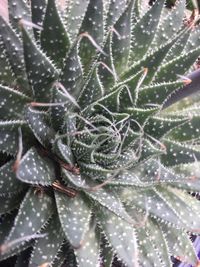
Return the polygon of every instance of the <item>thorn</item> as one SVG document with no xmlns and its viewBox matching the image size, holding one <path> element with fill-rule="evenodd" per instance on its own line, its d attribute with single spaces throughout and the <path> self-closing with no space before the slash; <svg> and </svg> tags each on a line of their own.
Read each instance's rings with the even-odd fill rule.
<svg viewBox="0 0 200 267">
<path fill-rule="evenodd" d="M 200 261 L 198 260 L 195 266 L 196 267 L 200 267 Z"/>
<path fill-rule="evenodd" d="M 192 81 L 192 80 L 185 76 L 177 74 L 177 78 L 178 77 L 182 79 L 185 86 L 190 84 Z"/>
<path fill-rule="evenodd" d="M 42 30 L 44 29 L 40 26 L 31 22 L 32 21 L 23 20 L 25 19 L 20 19 L 18 23 L 20 27 L 23 27 L 25 25 L 26 26 L 40 30 Z"/>
<path fill-rule="evenodd" d="M 9 242 L 9 243 L 2 244 L 0 247 L 0 254 L 3 254 L 4 253 L 15 245 L 19 243 L 25 242 L 31 240 L 31 239 L 42 238 L 48 235 L 46 234 L 32 234 L 34 235 L 30 235 L 18 238 L 14 240 Z"/>
<path fill-rule="evenodd" d="M 188 180 L 193 181 L 197 180 L 197 178 L 194 174 L 193 176 L 188 177 Z"/>
<path fill-rule="evenodd" d="M 13 171 L 16 173 L 19 167 L 22 156 L 23 148 L 22 138 L 22 134 L 21 127 L 19 127 L 18 130 L 18 151 L 15 162 L 13 166 Z"/>
<path fill-rule="evenodd" d="M 116 73 L 108 67 L 109 66 L 105 64 L 105 63 L 101 61 L 97 63 L 100 64 L 110 72 L 113 76 L 115 80 L 116 81 L 120 79 L 118 78 Z"/>
<path fill-rule="evenodd" d="M 66 89 L 60 82 L 57 81 L 53 84 L 57 87 L 60 88 L 69 100 L 71 102 L 77 107 L 80 109 L 80 107 L 77 102 L 75 98 L 71 95 L 70 94 Z"/>
<path fill-rule="evenodd" d="M 30 105 L 32 107 L 45 107 L 58 106 L 66 104 L 67 102 L 52 103 L 43 103 L 35 102 L 31 102 Z"/>
<path fill-rule="evenodd" d="M 47 262 L 45 263 L 44 263 L 38 266 L 39 267 L 49 267 L 51 263 Z"/>
<path fill-rule="evenodd" d="M 121 36 L 117 30 L 112 26 L 110 27 L 110 31 L 114 32 L 117 36 L 120 40 L 121 38 Z"/>
<path fill-rule="evenodd" d="M 92 45 L 98 50 L 100 51 L 98 52 L 100 52 L 105 56 L 107 57 L 109 55 L 102 50 L 102 49 L 96 42 L 93 38 L 88 32 L 83 32 L 85 33 L 81 33 L 80 36 L 81 38 L 84 37 L 88 38 Z"/>
<path fill-rule="evenodd" d="M 138 91 L 138 90 L 142 84 L 146 77 L 148 73 L 148 68 L 144 67 L 146 68 L 143 68 L 143 74 L 140 79 L 136 87 L 136 91 Z"/>
</svg>

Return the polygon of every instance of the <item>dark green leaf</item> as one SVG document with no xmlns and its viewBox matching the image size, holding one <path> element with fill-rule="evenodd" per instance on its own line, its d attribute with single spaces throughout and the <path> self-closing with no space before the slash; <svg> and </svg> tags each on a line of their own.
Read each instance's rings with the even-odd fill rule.
<svg viewBox="0 0 200 267">
<path fill-rule="evenodd" d="M 58 68 L 62 67 L 63 63 L 63 59 L 66 55 L 69 49 L 70 43 L 69 39 L 60 15 L 58 12 L 58 8 L 56 6 L 56 1 L 54 0 L 48 0 L 47 9 L 46 7 L 46 12 L 43 23 L 43 29 L 41 32 L 41 44 L 42 48 L 46 51 L 47 55 L 48 56 L 55 62 Z"/>
</svg>

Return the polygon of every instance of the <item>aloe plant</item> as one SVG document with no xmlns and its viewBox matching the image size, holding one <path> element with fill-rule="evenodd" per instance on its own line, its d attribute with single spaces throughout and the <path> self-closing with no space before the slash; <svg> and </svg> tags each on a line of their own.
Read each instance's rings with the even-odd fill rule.
<svg viewBox="0 0 200 267">
<path fill-rule="evenodd" d="M 144 12 L 138 0 L 95 0 L 69 1 L 65 11 L 60 13 L 54 0 L 9 1 L 9 24 L 0 17 L 0 45 L 1 51 L 0 66 L 0 196 L 1 201 L 0 258 L 5 267 L 5 260 L 15 256 L 15 267 L 41 267 L 66 265 L 72 267 L 112 266 L 114 257 L 129 267 L 172 266 L 171 255 L 184 262 L 197 265 L 198 259 L 190 239 L 190 234 L 198 234 L 200 227 L 200 203 L 191 193 L 200 193 L 199 170 L 200 150 L 199 146 L 200 116 L 198 102 L 180 110 L 165 109 L 189 95 L 198 91 L 200 70 L 193 71 L 196 60 L 200 54 L 200 27 L 193 22 L 193 26 L 184 24 L 185 0 L 179 0 L 166 18 L 164 10 L 165 0 L 158 1 Z"/>
</svg>

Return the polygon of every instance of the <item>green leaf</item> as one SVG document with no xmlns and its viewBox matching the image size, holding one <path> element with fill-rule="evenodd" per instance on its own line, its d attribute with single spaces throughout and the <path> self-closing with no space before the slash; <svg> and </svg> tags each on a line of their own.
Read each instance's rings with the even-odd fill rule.
<svg viewBox="0 0 200 267">
<path fill-rule="evenodd" d="M 58 253 L 58 252 L 62 245 L 64 240 L 64 234 L 61 227 L 59 219 L 56 213 L 50 220 L 44 230 L 42 230 L 42 234 L 46 234 L 46 236 L 42 238 L 37 239 L 34 245 L 30 260 L 29 267 L 35 267 L 36 265 L 39 266 L 47 262 L 47 263 L 52 264 L 56 257 Z"/>
<path fill-rule="evenodd" d="M 131 190 L 131 202 L 130 204 L 134 207 L 140 208 L 143 211 L 153 217 L 163 221 L 167 223 L 171 223 L 172 224 L 177 226 L 175 227 L 183 227 L 183 223 L 180 219 L 177 213 L 178 212 L 174 210 L 174 208 L 169 205 L 166 200 L 162 198 L 162 197 L 159 193 L 159 187 L 158 190 L 152 189 L 145 189 L 144 191 L 140 190 Z"/>
<path fill-rule="evenodd" d="M 64 124 L 64 121 L 65 115 L 67 112 L 67 108 L 70 104 L 69 105 L 69 100 L 67 96 L 62 91 L 55 87 L 54 86 L 52 93 L 52 103 L 58 103 L 58 105 L 50 107 L 50 113 L 51 123 L 55 131 L 60 131 L 62 128 Z"/>
<path fill-rule="evenodd" d="M 56 64 L 58 68 L 62 67 L 63 63 L 63 59 L 66 55 L 69 49 L 70 43 L 69 39 L 60 15 L 57 8 L 55 0 L 48 0 L 48 2 L 44 19 L 43 24 L 43 29 L 41 32 L 41 46 L 47 54 Z"/>
<path fill-rule="evenodd" d="M 157 139 L 157 140 L 170 133 L 170 136 L 173 136 L 173 138 L 175 141 L 174 137 L 173 132 L 176 133 L 177 139 L 179 141 L 178 136 L 184 135 L 184 130 L 183 132 L 179 130 L 186 128 L 186 124 L 188 128 L 188 122 L 187 124 L 188 119 L 184 118 L 176 117 L 178 118 L 168 118 L 150 117 L 144 127 L 145 134 L 146 133 L 153 137 Z M 190 137 L 189 139 L 191 139 L 191 134 Z"/>
<path fill-rule="evenodd" d="M 187 122 L 183 124 L 178 127 L 174 128 L 174 130 L 170 133 L 170 137 L 174 139 L 173 140 L 181 142 L 193 140 L 191 139 L 199 139 L 200 131 L 199 127 L 200 123 L 200 116 L 192 116 L 192 118 Z"/>
<path fill-rule="evenodd" d="M 0 196 L 1 205 L 0 206 L 0 215 L 3 214 L 7 213 L 13 210 L 18 207 L 23 199 L 24 195 L 24 192 L 20 192 L 19 194 L 13 194 L 9 196 Z"/>
<path fill-rule="evenodd" d="M 99 78 L 97 65 L 93 69 L 89 78 L 82 90 L 81 93 L 81 94 L 78 100 L 79 105 L 84 108 L 101 98 L 104 94 L 104 90 Z"/>
<path fill-rule="evenodd" d="M 194 248 L 190 239 L 190 238 L 186 232 L 184 232 L 181 230 L 174 228 L 169 225 L 164 224 L 160 224 L 161 229 L 165 238 L 167 242 L 167 244 L 172 255 L 175 255 L 173 256 L 177 257 L 185 262 L 189 263 L 195 266 L 198 260 L 197 261 L 197 256 L 194 250 Z"/>
<path fill-rule="evenodd" d="M 155 84 L 142 88 L 140 92 L 139 90 L 139 94 L 137 104 L 139 106 L 143 106 L 146 104 L 154 104 L 161 105 L 166 101 L 168 97 L 181 87 L 183 87 L 184 83 L 183 81 L 176 81 L 174 82 L 167 82 Z"/>
<path fill-rule="evenodd" d="M 150 117 L 159 111 L 159 106 L 157 107 L 143 109 L 141 108 L 128 108 L 124 111 L 130 115 L 130 119 L 133 119 L 133 125 L 132 129 L 136 128 L 138 131 L 138 124 L 141 126 L 145 124 L 145 123 L 149 118 Z M 136 121 L 137 123 L 135 123 Z"/>
<path fill-rule="evenodd" d="M 191 33 L 187 43 L 184 48 L 184 50 L 185 54 L 189 53 L 191 51 L 196 47 L 200 45 L 200 26 L 196 25 L 196 26 Z"/>
<path fill-rule="evenodd" d="M 25 113 L 26 120 L 30 128 L 33 132 L 35 136 L 41 144 L 48 148 L 51 147 L 53 142 L 55 138 L 55 132 L 51 127 L 50 125 L 48 113 L 47 113 L 43 111 L 39 111 L 30 107 L 29 106 L 26 110 L 26 115 Z"/>
<path fill-rule="evenodd" d="M 177 79 L 177 74 L 179 75 L 183 75 L 188 72 L 191 67 L 199 56 L 200 52 L 200 47 L 198 47 L 185 54 L 180 55 L 182 56 L 177 57 L 163 65 L 161 67 L 157 74 L 156 73 L 155 82 L 173 81 Z"/>
<path fill-rule="evenodd" d="M 27 3 L 27 1 L 22 0 L 18 0 L 14 2 L 12 0 L 8 0 L 9 19 L 9 20 L 17 32 L 20 32 L 20 27 L 19 23 L 20 19 L 22 19 L 31 22 L 31 12 L 30 8 Z M 31 32 L 32 29 L 27 29 Z"/>
<path fill-rule="evenodd" d="M 136 239 L 135 230 L 132 225 L 131 225 L 116 215 L 104 208 L 102 208 L 97 212 L 98 216 L 97 214 L 98 221 L 104 232 L 106 237 L 120 258 L 126 263 L 128 267 L 136 266 L 138 262 L 137 249 L 137 244 Z"/>
<path fill-rule="evenodd" d="M 68 7 L 67 5 L 68 11 L 67 9 L 66 25 L 67 29 L 72 40 L 73 41 L 75 40 L 76 36 L 78 33 L 83 19 L 89 3 L 89 0 L 83 0 L 79 1 L 69 0 L 68 3 Z"/>
<path fill-rule="evenodd" d="M 176 43 L 182 34 L 182 32 L 180 32 L 174 39 L 170 40 L 162 46 L 161 47 L 157 47 L 150 52 L 151 53 L 146 54 L 137 62 L 133 64 L 133 62 L 131 65 L 129 69 L 124 72 L 123 77 L 124 79 L 128 79 L 131 76 L 145 68 L 148 70 L 146 74 L 145 78 L 142 83 L 143 85 L 147 85 L 154 81 L 154 78 L 160 69 L 163 62 L 166 56 L 170 50 L 174 43 Z"/>
<path fill-rule="evenodd" d="M 103 41 L 104 29 L 103 20 L 104 22 L 103 15 L 103 0 L 90 0 L 81 26 L 79 32 L 80 34 L 83 33 L 87 32 L 93 39 L 98 46 L 102 46 L 101 45 Z M 85 37 L 81 40 L 79 53 L 83 67 L 85 73 L 87 73 L 89 69 L 91 63 L 96 53 L 96 48 L 91 43 L 89 39 Z"/>
<path fill-rule="evenodd" d="M 133 222 L 132 218 L 128 215 L 122 203 L 118 197 L 117 197 L 115 192 L 105 188 L 105 187 L 103 188 L 99 188 L 96 190 L 90 192 L 90 191 L 85 192 L 87 195 L 97 203 L 101 204 L 101 205 L 121 218 L 131 224 L 133 223 Z"/>
<path fill-rule="evenodd" d="M 26 186 L 17 179 L 15 174 L 13 170 L 14 162 L 13 160 L 12 160 L 0 167 L 0 196 L 9 195 L 21 192 Z"/>
<path fill-rule="evenodd" d="M 0 19 L 0 38 L 2 42 L 1 46 L 0 46 L 3 51 L 5 50 L 5 53 L 12 71 L 14 75 L 15 80 L 16 79 L 19 86 L 21 92 L 26 94 L 28 95 L 32 95 L 32 91 L 28 82 L 27 76 L 25 68 L 24 58 L 23 51 L 23 47 L 21 41 L 17 35 L 11 27 L 7 23 L 1 16 Z"/>
<path fill-rule="evenodd" d="M 171 267 L 171 263 L 170 265 L 163 265 L 159 254 L 160 248 L 159 246 L 159 250 L 156 249 L 154 244 L 153 243 L 151 238 L 145 228 L 139 227 L 136 230 L 136 231 L 139 241 L 140 239 L 138 248 L 140 261 L 140 265 L 141 267 L 150 266 L 163 266 L 161 267 L 169 266 Z M 161 240 L 160 242 L 160 247 L 161 245 Z"/>
<path fill-rule="evenodd" d="M 62 71 L 60 75 L 60 81 L 63 85 L 73 97 L 77 98 L 79 95 L 81 91 L 83 79 L 82 67 L 80 62 L 80 58 L 78 54 L 79 46 L 79 42 L 75 42 L 71 48 L 69 52 L 66 57 Z"/>
<path fill-rule="evenodd" d="M 166 154 L 163 154 L 161 157 L 161 162 L 166 166 L 174 166 L 180 164 L 188 163 L 193 162 L 196 160 L 194 159 L 200 160 L 200 151 L 196 150 L 192 147 L 176 142 L 166 139 L 164 139 L 163 142 L 166 148 Z"/>
<path fill-rule="evenodd" d="M 15 79 L 13 71 L 12 71 L 10 63 L 8 58 L 6 54 L 6 51 L 2 51 L 0 57 L 0 77 L 1 83 L 5 85 L 9 85 L 13 83 Z"/>
<path fill-rule="evenodd" d="M 16 216 L 14 225 L 9 235 L 4 244 L 6 245 L 13 244 L 8 247 L 13 250 L 14 248 L 18 247 L 31 239 L 33 235 L 37 233 L 42 228 L 54 211 L 53 201 L 52 198 L 45 194 L 41 197 L 34 193 L 34 189 L 29 189 L 23 201 L 20 206 L 17 216 Z"/>
<path fill-rule="evenodd" d="M 170 254 L 166 239 L 161 229 L 160 228 L 160 223 L 155 220 L 156 219 L 150 218 L 152 219 L 148 219 L 146 224 L 145 225 L 146 235 L 147 233 L 148 238 L 152 244 L 152 246 L 155 250 L 155 252 L 159 258 L 161 262 L 161 266 L 171 266 Z"/>
<path fill-rule="evenodd" d="M 86 235 L 89 228 L 90 221 L 91 215 L 91 208 L 87 200 L 80 192 L 75 198 L 69 198 L 64 195 L 65 194 L 55 192 L 57 207 L 58 212 L 63 231 L 64 231 L 66 237 L 69 241 L 72 246 L 76 248 L 79 248 L 84 240 Z"/>
<path fill-rule="evenodd" d="M 127 1 L 125 0 L 111 0 L 109 4 L 109 8 L 107 16 L 107 23 L 106 23 L 108 27 L 111 26 L 113 26 L 118 20 L 124 11 L 126 7 Z"/>
<path fill-rule="evenodd" d="M 107 169 L 100 165 L 96 164 L 80 162 L 79 165 L 81 172 L 81 173 L 84 177 L 88 177 L 93 180 L 95 180 L 99 179 L 103 180 L 111 174 L 112 170 Z"/>
<path fill-rule="evenodd" d="M 24 108 L 26 104 L 30 101 L 29 98 L 20 92 L 18 91 L 5 86 L 0 85 L 0 118 L 4 120 L 9 120 L 9 119 L 13 120 L 18 119 L 23 119 Z"/>
<path fill-rule="evenodd" d="M 41 156 L 39 154 L 35 148 L 31 148 L 23 157 L 20 162 L 20 164 L 17 170 L 17 177 L 19 180 L 29 184 L 46 186 L 50 185 L 54 182 L 55 178 L 55 174 L 53 162 L 48 159 Z"/>
<path fill-rule="evenodd" d="M 134 62 L 140 60 L 149 49 L 155 35 L 159 22 L 161 18 L 161 14 L 164 4 L 164 0 L 159 0 L 152 6 L 133 28 L 132 31 L 132 41 L 131 54 L 131 58 Z"/>
<path fill-rule="evenodd" d="M 165 188 L 162 186 L 158 186 L 157 189 L 157 194 L 159 191 L 159 194 L 162 198 L 168 204 L 170 208 L 175 210 L 179 218 L 179 221 L 183 223 L 184 228 L 191 232 L 199 232 L 200 226 L 199 201 L 182 190 L 170 187 Z"/>
<path fill-rule="evenodd" d="M 91 267 L 98 266 L 99 262 L 100 250 L 100 246 L 99 237 L 97 233 L 95 232 L 94 225 L 87 233 L 84 240 L 84 245 L 79 248 L 80 249 L 75 250 L 76 259 L 79 267 Z"/>
<path fill-rule="evenodd" d="M 31 2 L 31 6 L 32 22 L 37 25 L 41 26 L 43 24 L 44 14 L 45 16 L 46 4 L 46 0 L 32 0 Z M 39 41 L 40 37 L 41 30 L 34 28 L 33 28 L 35 39 Z"/>
<path fill-rule="evenodd" d="M 134 0 L 131 0 L 127 7 L 123 13 L 117 21 L 114 26 L 114 28 L 117 32 L 119 34 L 113 33 L 112 37 L 112 51 L 113 61 L 114 67 L 117 73 L 117 74 L 121 74 L 126 69 L 128 62 L 129 55 L 131 44 L 131 17 L 133 5 Z"/>
<path fill-rule="evenodd" d="M 142 162 L 150 158 L 155 157 L 156 157 L 165 153 L 165 149 L 163 149 L 164 147 L 162 143 L 160 143 L 160 147 L 155 146 L 152 142 L 145 138 L 145 140 L 144 138 L 140 144 L 140 139 L 138 144 L 139 156 L 139 161 Z"/>
<path fill-rule="evenodd" d="M 55 154 L 65 162 L 71 165 L 73 165 L 75 161 L 74 158 L 74 156 L 72 152 L 71 147 L 66 144 L 63 139 L 58 137 L 54 142 L 53 145 L 53 150 Z"/>
<path fill-rule="evenodd" d="M 183 33 L 181 37 L 180 35 L 180 37 L 171 48 L 169 52 L 165 58 L 164 62 L 166 63 L 174 59 L 174 55 L 176 55 L 176 57 L 182 55 L 180 54 L 184 54 L 184 52 L 183 52 L 185 48 L 187 42 L 189 38 L 191 32 L 190 29 L 189 29 L 184 32 Z"/>
<path fill-rule="evenodd" d="M 58 75 L 57 71 L 50 61 L 45 55 L 37 46 L 34 42 L 31 37 L 28 33 L 23 27 L 22 29 L 23 42 L 24 50 L 24 56 L 25 64 L 29 82 L 31 84 L 33 91 L 35 100 L 41 102 L 50 102 L 51 98 L 51 95 L 52 85 L 56 80 Z"/>
<path fill-rule="evenodd" d="M 100 53 L 98 60 L 99 62 L 103 62 L 104 64 L 99 65 L 99 69 L 98 71 L 101 82 L 103 85 L 105 89 L 105 92 L 108 93 L 112 90 L 111 89 L 118 78 L 115 71 L 113 64 L 112 51 L 111 47 L 112 45 L 112 37 L 114 33 L 110 30 L 106 37 L 106 39 L 103 46 L 103 50 L 105 54 Z"/>
<path fill-rule="evenodd" d="M 181 28 L 182 24 L 183 26 L 183 21 L 185 14 L 186 1 L 184 0 L 178 0 L 180 1 L 176 1 L 176 6 L 170 11 L 168 16 L 166 16 L 160 24 L 156 33 L 154 42 L 156 46 L 163 44 L 173 37 Z"/>
<path fill-rule="evenodd" d="M 17 152 L 19 148 L 19 128 L 23 126 L 24 125 L 24 121 L 17 120 L 15 121 L 0 121 L 0 151 L 4 152 L 11 155 L 16 155 Z"/>
<path fill-rule="evenodd" d="M 77 267 L 76 261 L 73 248 L 71 247 L 69 243 L 65 242 L 60 249 L 55 258 L 52 264 L 52 267 L 62 267 L 64 262 L 67 262 L 68 266 L 69 267 Z"/>
</svg>

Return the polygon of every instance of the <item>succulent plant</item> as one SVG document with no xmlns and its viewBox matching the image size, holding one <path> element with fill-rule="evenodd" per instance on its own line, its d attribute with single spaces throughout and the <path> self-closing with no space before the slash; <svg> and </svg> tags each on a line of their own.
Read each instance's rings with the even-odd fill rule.
<svg viewBox="0 0 200 267">
<path fill-rule="evenodd" d="M 199 162 L 200 158 L 200 115 L 199 102 L 185 107 L 183 102 L 181 108 L 165 109 L 174 103 L 197 91 L 200 73 L 198 69 L 194 71 L 194 65 L 200 53 L 200 27 L 193 22 L 189 24 L 184 21 L 185 1 L 179 0 L 173 10 L 166 16 L 164 0 L 157 1 L 145 11 L 138 0 L 87 0 L 69 1 L 65 10 L 61 12 L 56 5 L 55 0 L 9 1 L 9 24 L 0 17 L 0 82 L 0 202 L 0 258 L 5 267 L 5 260 L 14 256 L 16 267 L 33 267 L 62 266 L 63 263 L 70 267 L 111 266 L 115 257 L 129 267 L 172 266 L 171 256 L 195 266 L 198 262 L 189 234 L 198 234 L 200 230 L 200 203 L 194 195 L 200 192 Z"/>
</svg>

